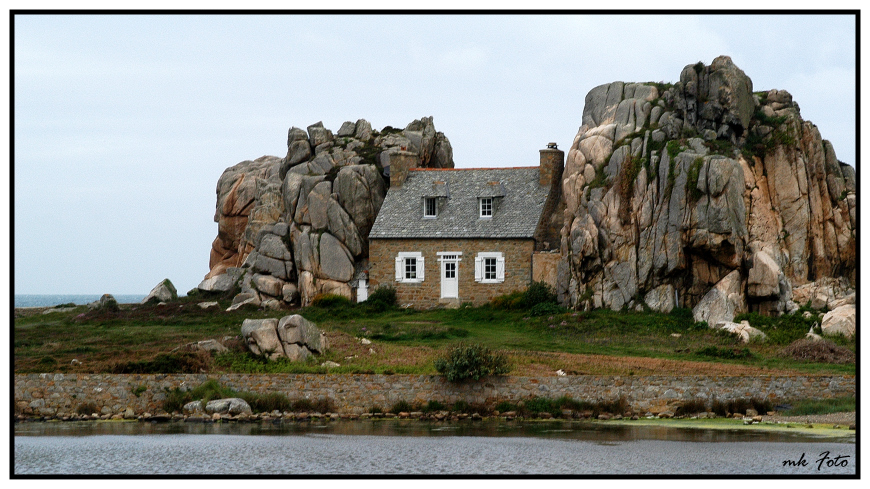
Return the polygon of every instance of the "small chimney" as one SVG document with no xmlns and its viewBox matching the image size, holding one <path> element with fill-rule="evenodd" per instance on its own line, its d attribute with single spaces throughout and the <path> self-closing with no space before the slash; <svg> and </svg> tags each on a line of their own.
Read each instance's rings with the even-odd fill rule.
<svg viewBox="0 0 870 489">
<path fill-rule="evenodd" d="M 419 167 L 421 163 L 421 157 L 415 153 L 404 151 L 398 151 L 389 154 L 390 168 L 390 187 L 401 188 L 406 178 L 410 169 Z"/>
<path fill-rule="evenodd" d="M 556 142 L 549 142 L 546 149 L 540 150 L 539 185 L 546 186 L 561 185 L 561 180 L 564 167 L 564 152 L 558 149 Z"/>
</svg>

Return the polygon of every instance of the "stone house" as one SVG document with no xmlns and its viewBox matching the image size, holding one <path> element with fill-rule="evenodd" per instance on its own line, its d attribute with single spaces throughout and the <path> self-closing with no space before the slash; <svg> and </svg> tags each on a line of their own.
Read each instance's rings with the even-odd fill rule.
<svg viewBox="0 0 870 489">
<path fill-rule="evenodd" d="M 564 166 L 564 153 L 552 143 L 540 152 L 540 165 L 535 167 L 451 169 L 415 168 L 413 158 L 392 155 L 390 173 L 390 187 L 369 235 L 369 278 L 358 280 L 358 292 L 388 284 L 396 288 L 399 304 L 416 307 L 457 306 L 462 303 L 483 304 L 497 296 L 523 290 L 534 280 L 554 284 L 563 210 L 561 202 L 561 179 Z"/>
</svg>

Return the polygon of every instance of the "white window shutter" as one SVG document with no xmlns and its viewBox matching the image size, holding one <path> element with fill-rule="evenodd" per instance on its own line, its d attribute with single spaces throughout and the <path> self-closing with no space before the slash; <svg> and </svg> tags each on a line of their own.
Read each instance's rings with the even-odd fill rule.
<svg viewBox="0 0 870 489">
<path fill-rule="evenodd" d="M 425 268 L 424 263 L 424 257 L 420 256 L 422 257 L 417 258 L 417 274 L 418 280 L 422 282 L 424 279 L 424 272 Z"/>
<path fill-rule="evenodd" d="M 397 256 L 395 260 L 395 280 L 400 283 L 404 277 L 404 260 L 400 257 Z"/>
<path fill-rule="evenodd" d="M 475 257 L 475 281 L 480 282 L 482 279 L 483 274 L 482 271 L 482 259 L 480 256 L 476 256 L 478 257 Z"/>
<path fill-rule="evenodd" d="M 504 278 L 505 266 L 505 260 L 503 256 L 498 256 L 496 264 L 496 277 L 498 281 L 503 282 L 505 277 Z"/>
</svg>

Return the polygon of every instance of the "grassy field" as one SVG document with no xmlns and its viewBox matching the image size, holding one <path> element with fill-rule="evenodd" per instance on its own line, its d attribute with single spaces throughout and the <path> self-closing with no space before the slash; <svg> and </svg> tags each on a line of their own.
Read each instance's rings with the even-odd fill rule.
<svg viewBox="0 0 870 489">
<path fill-rule="evenodd" d="M 341 364 L 330 373 L 435 374 L 434 361 L 458 343 L 479 344 L 505 352 L 512 366 L 511 375 L 554 375 L 558 369 L 570 374 L 656 375 L 837 374 L 855 374 L 855 364 L 798 360 L 784 351 L 789 344 L 803 337 L 819 316 L 771 318 L 748 315 L 750 322 L 768 335 L 768 341 L 743 345 L 733 336 L 693 322 L 690 310 L 678 309 L 671 313 L 594 311 L 580 312 L 556 309 L 512 310 L 491 306 L 424 311 L 338 303 L 290 311 L 224 311 L 230 304 L 222 301 L 220 310 L 204 311 L 195 304 L 203 299 L 185 298 L 167 305 L 124 306 L 117 312 L 88 311 L 83 305 L 70 312 L 42 314 L 40 310 L 16 310 L 14 329 L 15 372 L 167 373 L 184 372 L 260 372 L 327 373 L 321 363 L 328 360 Z M 242 320 L 300 313 L 327 333 L 331 349 L 306 363 L 267 362 L 246 352 L 239 336 Z M 225 340 L 231 351 L 216 356 L 172 351 L 188 343 L 207 339 Z M 855 340 L 828 338 L 840 351 L 855 352 Z"/>
</svg>

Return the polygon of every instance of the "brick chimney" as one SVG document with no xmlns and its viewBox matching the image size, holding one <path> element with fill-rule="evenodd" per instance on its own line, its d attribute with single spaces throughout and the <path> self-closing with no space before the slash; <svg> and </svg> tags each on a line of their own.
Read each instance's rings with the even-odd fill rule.
<svg viewBox="0 0 870 489">
<path fill-rule="evenodd" d="M 547 143 L 547 148 L 540 150 L 539 185 L 546 186 L 561 185 L 561 180 L 564 167 L 564 152 L 558 149 L 555 142 Z"/>
<path fill-rule="evenodd" d="M 390 168 L 390 187 L 401 187 L 406 179 L 408 174 L 408 170 L 420 167 L 421 159 L 418 154 L 406 151 L 398 151 L 389 154 Z"/>
<path fill-rule="evenodd" d="M 558 250 L 561 242 L 561 227 L 565 204 L 562 200 L 562 178 L 564 167 L 564 152 L 558 149 L 556 143 L 550 142 L 545 149 L 540 150 L 539 185 L 550 189 L 538 224 L 535 233 L 535 251 L 547 251 Z"/>
</svg>

